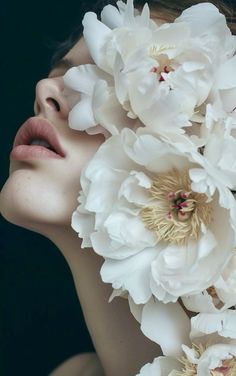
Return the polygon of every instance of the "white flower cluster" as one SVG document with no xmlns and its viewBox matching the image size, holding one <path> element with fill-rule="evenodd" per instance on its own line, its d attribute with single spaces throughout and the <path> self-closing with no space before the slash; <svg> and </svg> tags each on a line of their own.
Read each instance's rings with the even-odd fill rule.
<svg viewBox="0 0 236 376">
<path fill-rule="evenodd" d="M 128 0 L 126 4 L 119 0 L 116 7 L 109 5 L 103 9 L 100 22 L 94 13 L 87 13 L 84 18 L 84 38 L 94 63 L 71 68 L 64 77 L 68 99 L 71 104 L 69 126 L 93 134 L 103 132 L 107 138 L 83 171 L 79 204 L 72 217 L 72 226 L 82 239 L 82 247 L 90 247 L 105 260 L 101 270 L 102 281 L 113 284 L 114 295 L 128 294 L 131 312 L 140 323 L 143 334 L 161 346 L 164 355 L 141 369 L 139 376 L 195 376 L 236 376 L 236 258 L 236 203 L 233 193 L 236 189 L 236 40 L 227 26 L 225 18 L 212 3 L 200 3 L 187 9 L 172 23 L 155 22 L 151 18 L 146 4 L 141 13 L 134 9 L 132 0 Z M 189 319 L 186 311 L 191 312 L 193 317 Z"/>
</svg>

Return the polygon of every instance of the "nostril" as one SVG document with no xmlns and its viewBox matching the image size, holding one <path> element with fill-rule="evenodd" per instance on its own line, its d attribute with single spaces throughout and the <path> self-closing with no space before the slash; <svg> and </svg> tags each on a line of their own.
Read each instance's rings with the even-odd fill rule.
<svg viewBox="0 0 236 376">
<path fill-rule="evenodd" d="M 53 98 L 47 98 L 46 101 L 47 103 L 59 112 L 60 110 L 60 106 L 58 102 Z"/>
</svg>

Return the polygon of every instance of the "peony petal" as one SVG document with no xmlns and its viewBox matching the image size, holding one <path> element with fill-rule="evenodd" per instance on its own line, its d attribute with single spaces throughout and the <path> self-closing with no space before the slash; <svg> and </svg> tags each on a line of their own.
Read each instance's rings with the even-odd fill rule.
<svg viewBox="0 0 236 376">
<path fill-rule="evenodd" d="M 83 239 L 82 242 L 81 246 L 82 248 L 91 247 L 92 245 L 91 241 L 90 240 L 90 235 L 93 230 L 94 226 L 94 218 L 90 213 L 86 214 L 85 213 L 81 213 L 77 210 L 73 212 L 72 218 L 72 222 L 71 224 L 73 229 L 77 232 L 79 237 Z"/>
<path fill-rule="evenodd" d="M 141 172 L 137 172 L 133 171 L 135 172 L 131 172 L 131 176 L 128 177 L 122 184 L 120 188 L 119 194 L 119 198 L 124 197 L 128 202 L 133 203 L 139 206 L 143 206 L 147 205 L 150 201 L 150 196 L 148 192 L 148 188 L 151 188 L 152 184 L 152 181 L 148 176 Z"/>
<path fill-rule="evenodd" d="M 99 80 L 107 80 L 108 82 L 112 82 L 111 76 L 107 74 L 100 69 L 94 64 L 84 64 L 86 65 L 81 65 L 77 67 L 73 67 L 67 71 L 63 78 L 65 85 L 74 90 L 88 95 L 92 95 L 93 90 L 95 83 Z"/>
<path fill-rule="evenodd" d="M 140 323 L 141 323 L 142 314 L 143 306 L 142 304 L 135 304 L 132 298 L 129 296 L 128 298 L 130 311 L 136 320 Z"/>
<path fill-rule="evenodd" d="M 123 23 L 123 18 L 119 11 L 116 7 L 109 4 L 110 5 L 105 6 L 102 11 L 101 14 L 101 19 L 102 23 L 109 27 L 111 29 L 118 28 L 116 27 L 121 27 Z"/>
<path fill-rule="evenodd" d="M 223 337 L 236 339 L 236 312 L 234 311 L 228 310 L 222 313 L 201 313 L 191 319 L 192 330 L 191 333 L 191 337 L 196 337 L 201 336 L 204 334 L 218 333 L 219 335 Z"/>
<path fill-rule="evenodd" d="M 112 283 L 114 288 L 118 289 L 121 288 L 128 291 L 130 295 L 136 304 L 143 304 L 147 302 L 151 296 L 150 283 L 150 266 L 151 262 L 156 256 L 158 249 L 152 248 L 146 248 L 144 251 L 140 252 L 133 257 L 130 257 L 123 260 L 118 261 L 116 260 L 106 259 L 102 267 L 101 272 L 102 280 L 108 283 Z"/>
<path fill-rule="evenodd" d="M 203 313 L 217 313 L 218 311 L 213 302 L 213 298 L 206 292 L 208 291 L 204 291 L 197 294 L 196 294 L 188 296 L 184 296 L 181 298 L 185 307 L 190 311 L 198 313 L 198 312 Z"/>
<path fill-rule="evenodd" d="M 178 374 L 173 371 L 176 370 L 181 370 L 181 366 L 179 361 L 173 358 L 169 357 L 164 357 L 160 356 L 160 357 L 154 359 L 154 361 L 145 365 L 141 368 L 140 372 L 137 376 L 175 376 Z"/>
<path fill-rule="evenodd" d="M 89 189 L 87 193 L 87 199 L 85 207 L 88 211 L 93 212 L 107 212 L 112 209 L 117 199 L 120 185 L 127 175 L 125 171 L 118 171 L 105 166 L 103 167 L 98 163 L 94 163 L 94 165 L 90 165 L 90 168 L 85 171 L 86 175 L 91 181 Z M 110 190 L 106 188 L 110 186 Z M 116 187 L 116 189 L 113 188 Z"/>
<path fill-rule="evenodd" d="M 213 4 L 209 3 L 199 3 L 188 8 L 184 10 L 180 16 L 175 20 L 175 23 L 186 22 L 190 28 L 192 37 L 211 37 L 215 38 L 217 36 L 219 40 L 229 37 L 231 34 L 227 26 L 225 18 L 223 14 L 219 13 L 219 10 Z"/>
<path fill-rule="evenodd" d="M 179 356 L 182 354 L 182 350 L 181 346 L 184 342 L 186 344 L 190 343 L 189 338 L 190 322 L 188 317 L 181 306 L 177 303 L 173 304 L 172 303 L 164 304 L 155 299 L 151 298 L 149 302 L 144 306 L 141 325 L 141 329 L 146 336 L 153 341 L 161 346 L 164 355 Z"/>
<path fill-rule="evenodd" d="M 92 98 L 93 105 L 92 103 L 94 113 L 97 123 L 101 124 L 110 134 L 115 135 L 119 133 L 124 127 L 131 128 L 135 128 L 135 121 L 127 117 L 127 113 L 121 106 L 116 97 L 115 92 L 113 87 L 108 87 L 107 82 L 101 80 L 96 83 L 94 88 L 93 99 Z"/>
<path fill-rule="evenodd" d="M 85 41 L 88 47 L 90 53 L 93 59 L 97 66 L 106 72 L 110 73 L 111 71 L 110 67 L 109 67 L 105 58 L 104 51 L 105 46 L 107 39 L 110 35 L 111 31 L 108 27 L 98 20 L 96 14 L 88 11 L 85 15 L 82 23 L 84 27 L 84 31 L 83 33 Z M 93 37 L 96 35 L 96 38 Z"/>
<path fill-rule="evenodd" d="M 94 118 L 91 106 L 91 98 L 85 96 L 81 96 L 81 101 L 75 105 L 69 114 L 68 120 L 70 128 L 82 131 L 86 130 L 91 127 L 96 125 L 96 122 Z"/>
<path fill-rule="evenodd" d="M 228 89 L 235 88 L 236 84 L 235 69 L 236 71 L 236 56 L 234 56 L 221 65 L 217 73 L 217 84 L 219 89 L 222 90 Z"/>
</svg>

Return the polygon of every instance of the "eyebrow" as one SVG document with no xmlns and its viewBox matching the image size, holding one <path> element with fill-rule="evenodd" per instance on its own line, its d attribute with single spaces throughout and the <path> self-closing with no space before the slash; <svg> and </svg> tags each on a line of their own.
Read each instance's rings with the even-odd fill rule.
<svg viewBox="0 0 236 376">
<path fill-rule="evenodd" d="M 75 65 L 71 59 L 67 58 L 63 58 L 54 62 L 49 72 L 48 76 L 52 74 L 54 70 L 58 69 L 62 69 L 66 71 L 67 70 L 71 68 Z"/>
</svg>

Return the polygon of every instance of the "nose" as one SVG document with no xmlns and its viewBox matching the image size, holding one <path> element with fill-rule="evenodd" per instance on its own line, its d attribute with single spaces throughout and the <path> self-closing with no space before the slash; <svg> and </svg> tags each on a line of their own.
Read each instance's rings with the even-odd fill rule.
<svg viewBox="0 0 236 376">
<path fill-rule="evenodd" d="M 41 114 L 45 117 L 50 119 L 51 116 L 55 116 L 62 119 L 67 119 L 70 110 L 65 96 L 63 95 L 64 85 L 63 79 L 60 76 L 55 78 L 49 78 L 43 79 L 38 82 L 36 86 L 36 94 L 34 106 L 34 112 L 36 116 Z"/>
</svg>

